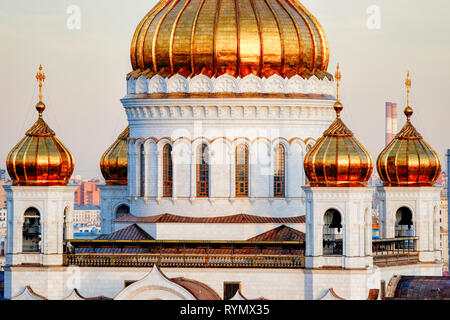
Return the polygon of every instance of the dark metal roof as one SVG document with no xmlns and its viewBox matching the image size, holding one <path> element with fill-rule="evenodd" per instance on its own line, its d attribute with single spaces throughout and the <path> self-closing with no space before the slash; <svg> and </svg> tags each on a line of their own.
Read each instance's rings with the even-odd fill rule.
<svg viewBox="0 0 450 320">
<path fill-rule="evenodd" d="M 155 239 L 137 225 L 135 224 L 134 224 L 127 227 L 112 233 L 104 235 L 99 236 L 96 240 L 153 240 Z"/>
<path fill-rule="evenodd" d="M 266 232 L 252 238 L 247 241 L 305 241 L 305 233 L 295 229 L 283 225 L 279 227 Z"/>
<path fill-rule="evenodd" d="M 141 222 L 150 223 L 250 223 L 273 223 L 292 224 L 305 223 L 305 216 L 289 217 L 266 217 L 244 214 L 240 214 L 227 216 L 206 218 L 204 217 L 187 217 L 169 214 L 160 215 L 149 217 L 135 217 L 131 215 L 127 215 L 117 218 L 114 222 L 132 222 L 137 223 Z"/>
<path fill-rule="evenodd" d="M 187 290 L 198 300 L 222 300 L 220 296 L 211 288 L 207 285 L 203 283 L 193 280 L 180 277 L 181 278 L 175 278 L 169 279 L 173 282 L 183 287 Z"/>
<path fill-rule="evenodd" d="M 406 300 L 450 300 L 450 277 L 417 276 L 401 276 L 397 283 L 393 299 Z"/>
</svg>

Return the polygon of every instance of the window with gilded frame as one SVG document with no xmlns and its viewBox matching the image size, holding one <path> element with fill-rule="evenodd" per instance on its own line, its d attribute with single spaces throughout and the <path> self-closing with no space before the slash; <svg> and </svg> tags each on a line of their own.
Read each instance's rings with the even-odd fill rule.
<svg viewBox="0 0 450 320">
<path fill-rule="evenodd" d="M 171 145 L 167 144 L 166 144 L 163 149 L 163 197 L 172 197 L 173 185 L 173 172 L 172 153 L 172 149 Z"/>
<path fill-rule="evenodd" d="M 205 143 L 198 147 L 197 156 L 197 197 L 209 197 L 209 166 L 208 147 Z"/>
<path fill-rule="evenodd" d="M 285 180 L 286 176 L 285 173 L 285 147 L 280 143 L 276 148 L 274 156 L 274 197 L 285 197 Z"/>
<path fill-rule="evenodd" d="M 248 191 L 249 181 L 249 157 L 248 148 L 246 144 L 241 144 L 236 147 L 235 164 L 235 179 L 236 193 L 236 197 L 248 197 L 249 193 Z"/>
</svg>

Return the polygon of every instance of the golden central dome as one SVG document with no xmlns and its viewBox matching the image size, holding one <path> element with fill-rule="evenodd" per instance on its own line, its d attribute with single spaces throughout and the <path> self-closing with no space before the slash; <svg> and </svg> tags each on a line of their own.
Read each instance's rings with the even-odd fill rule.
<svg viewBox="0 0 450 320">
<path fill-rule="evenodd" d="M 100 165 L 102 174 L 106 181 L 106 185 L 127 185 L 128 162 L 127 147 L 127 141 L 129 137 L 129 127 L 127 127 L 119 136 L 115 142 L 108 149 L 103 155 L 101 159 Z"/>
<path fill-rule="evenodd" d="M 371 176 L 373 168 L 373 160 L 368 152 L 355 137 L 342 121 L 340 115 L 343 107 L 339 100 L 339 81 L 341 77 L 338 65 L 338 71 L 335 77 L 337 81 L 338 89 L 338 100 L 334 106 L 337 115 L 336 119 L 306 155 L 304 161 L 304 166 L 305 172 L 312 187 L 353 187 L 364 186 Z"/>
<path fill-rule="evenodd" d="M 290 77 L 296 74 L 308 77 L 314 74 L 321 79 L 325 76 L 332 78 L 327 72 L 329 57 L 328 43 L 321 25 L 303 5 L 295 0 L 162 0 L 145 16 L 137 28 L 131 44 L 131 60 L 134 72 L 131 74 L 142 73 L 148 78 L 157 73 L 165 77 L 179 72 L 185 77 L 201 74 L 216 77 L 226 73 L 236 77 L 251 74 L 268 77 L 274 74 Z"/>
<path fill-rule="evenodd" d="M 74 163 L 72 154 L 58 139 L 54 133 L 43 119 L 42 114 L 45 109 L 45 105 L 42 101 L 42 81 L 46 78 L 41 71 L 36 78 L 40 79 L 40 102 L 35 106 L 39 113 L 39 118 L 32 127 L 26 132 L 26 136 L 9 152 L 7 159 L 7 170 L 15 186 L 62 186 L 67 185 L 74 170 Z M 42 71 L 42 66 L 39 70 Z"/>
</svg>

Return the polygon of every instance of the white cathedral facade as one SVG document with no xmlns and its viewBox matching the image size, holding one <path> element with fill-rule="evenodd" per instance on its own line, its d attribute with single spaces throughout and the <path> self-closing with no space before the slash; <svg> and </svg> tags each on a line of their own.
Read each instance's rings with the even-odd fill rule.
<svg viewBox="0 0 450 320">
<path fill-rule="evenodd" d="M 74 240 L 71 225 L 75 187 L 67 184 L 74 168 L 73 157 L 44 121 L 42 95 L 38 104 L 39 119 L 8 155 L 7 166 L 14 185 L 6 187 L 8 207 L 8 243 L 5 273 L 5 298 L 10 299 L 268 299 L 362 299 L 387 297 L 395 288 L 394 276 L 442 276 L 439 219 L 440 187 L 434 184 L 442 168 L 439 157 L 411 124 L 412 109 L 407 102 L 405 126 L 379 156 L 376 166 L 384 185 L 377 187 L 366 186 L 375 164 L 371 156 L 340 119 L 342 106 L 339 100 L 340 71 L 333 76 L 327 72 L 329 55 L 328 43 L 319 22 L 296 0 L 264 1 L 232 0 L 183 1 L 161 0 L 139 24 L 131 46 L 132 71 L 127 77 L 127 94 L 122 100 L 129 125 L 102 157 L 100 164 L 106 183 L 100 187 L 102 194 L 102 236 L 92 241 Z M 380 200 L 379 210 L 381 239 L 372 240 L 372 200 L 375 192 Z M 45 77 L 40 69 L 37 77 L 41 88 Z M 407 78 L 408 97 L 411 83 Z"/>
</svg>

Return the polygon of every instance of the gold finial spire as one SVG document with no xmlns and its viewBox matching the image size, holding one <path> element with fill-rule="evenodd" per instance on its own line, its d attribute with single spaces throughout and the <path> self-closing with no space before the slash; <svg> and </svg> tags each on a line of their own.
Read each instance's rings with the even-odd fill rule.
<svg viewBox="0 0 450 320">
<path fill-rule="evenodd" d="M 36 75 L 36 78 L 39 83 L 39 101 L 42 102 L 42 90 L 43 82 L 45 81 L 46 77 L 44 73 L 42 72 L 43 68 L 40 64 L 39 71 Z"/>
<path fill-rule="evenodd" d="M 405 83 L 407 90 L 407 106 L 404 112 L 407 117 L 408 123 L 413 113 L 413 109 L 410 106 L 410 96 L 412 81 L 411 83 L 410 74 L 408 70 L 407 77 Z"/>
<path fill-rule="evenodd" d="M 338 103 L 340 101 L 339 96 L 340 81 L 341 79 L 340 66 L 338 62 L 337 66 L 337 70 L 335 74 L 335 78 L 337 83 L 337 99 Z"/>
<path fill-rule="evenodd" d="M 39 113 L 39 118 L 42 118 L 42 114 L 45 109 L 45 105 L 42 101 L 43 96 L 42 95 L 42 90 L 43 82 L 45 81 L 46 77 L 44 73 L 42 72 L 43 68 L 40 64 L 39 71 L 36 75 L 36 78 L 39 84 L 39 101 L 37 105 L 36 104 L 36 109 Z"/>
<path fill-rule="evenodd" d="M 337 70 L 335 74 L 335 76 L 337 87 L 337 100 L 335 104 L 334 105 L 334 109 L 336 112 L 338 120 L 340 118 L 340 114 L 343 108 L 343 107 L 340 101 L 339 95 L 340 81 L 342 76 L 340 72 L 340 66 L 338 62 L 337 66 Z"/>
</svg>

